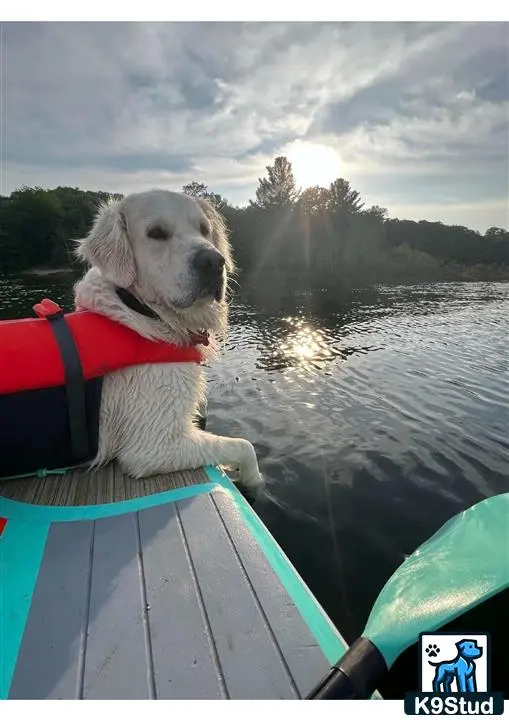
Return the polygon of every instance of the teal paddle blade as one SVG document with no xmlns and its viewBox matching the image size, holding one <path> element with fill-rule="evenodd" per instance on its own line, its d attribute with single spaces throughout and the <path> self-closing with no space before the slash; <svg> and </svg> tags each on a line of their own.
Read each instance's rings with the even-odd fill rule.
<svg viewBox="0 0 509 720">
<path fill-rule="evenodd" d="M 386 583 L 372 609 L 362 636 L 378 647 L 389 669 L 403 651 L 417 640 L 420 633 L 436 630 L 477 605 L 509 587 L 509 493 L 497 495 L 484 500 L 452 518 L 402 563 Z"/>
</svg>

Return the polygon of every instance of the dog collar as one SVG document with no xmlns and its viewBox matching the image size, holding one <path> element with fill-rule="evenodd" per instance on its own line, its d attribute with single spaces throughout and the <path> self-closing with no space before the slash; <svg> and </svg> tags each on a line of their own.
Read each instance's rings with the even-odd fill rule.
<svg viewBox="0 0 509 720">
<path fill-rule="evenodd" d="M 162 320 L 157 313 L 151 308 L 137 299 L 134 295 L 124 288 L 118 287 L 116 290 L 116 294 L 123 303 L 132 310 L 146 317 Z"/>
<path fill-rule="evenodd" d="M 130 292 L 124 288 L 118 287 L 116 290 L 116 294 L 123 303 L 132 310 L 146 317 L 164 322 L 162 319 L 154 310 L 144 303 L 140 301 Z M 189 340 L 192 345 L 200 345 L 209 346 L 209 332 L 205 330 L 197 333 L 189 331 Z"/>
</svg>

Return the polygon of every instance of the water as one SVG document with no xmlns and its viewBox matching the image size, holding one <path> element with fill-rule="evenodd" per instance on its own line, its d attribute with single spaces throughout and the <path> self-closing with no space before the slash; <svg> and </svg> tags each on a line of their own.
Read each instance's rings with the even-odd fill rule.
<svg viewBox="0 0 509 720">
<path fill-rule="evenodd" d="M 359 635 L 379 591 L 399 563 L 448 518 L 485 497 L 508 490 L 509 426 L 509 283 L 450 283 L 331 292 L 279 293 L 277 286 L 252 288 L 248 295 L 239 292 L 232 306 L 230 335 L 221 360 L 209 368 L 209 431 L 247 437 L 254 443 L 268 486 L 267 496 L 257 507 L 257 511 L 348 641 Z M 24 316 L 36 301 L 48 295 L 70 309 L 73 305 L 71 276 L 13 278 L 0 281 L 0 317 Z"/>
</svg>

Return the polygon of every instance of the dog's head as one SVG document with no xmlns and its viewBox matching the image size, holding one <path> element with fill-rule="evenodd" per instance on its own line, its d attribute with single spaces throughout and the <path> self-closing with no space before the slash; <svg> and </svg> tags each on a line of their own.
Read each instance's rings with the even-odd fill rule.
<svg viewBox="0 0 509 720">
<path fill-rule="evenodd" d="M 208 202 L 179 193 L 162 190 L 152 190 L 130 195 L 121 200 L 108 203 L 100 209 L 89 235 L 78 243 L 77 255 L 99 269 L 104 276 L 119 287 L 133 288 L 144 301 L 177 312 L 224 302 L 228 272 L 234 269 L 224 221 L 219 214 Z"/>
<path fill-rule="evenodd" d="M 459 654 L 466 659 L 475 659 L 481 657 L 482 653 L 482 649 L 477 644 L 475 640 L 463 639 L 456 644 Z"/>
</svg>

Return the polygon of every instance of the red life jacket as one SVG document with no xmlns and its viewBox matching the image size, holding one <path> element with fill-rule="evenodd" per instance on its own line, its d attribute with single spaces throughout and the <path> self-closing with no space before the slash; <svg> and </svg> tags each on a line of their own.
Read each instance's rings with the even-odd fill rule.
<svg viewBox="0 0 509 720">
<path fill-rule="evenodd" d="M 48 299 L 33 307 L 39 318 L 0 321 L 0 477 L 37 474 L 89 463 L 97 454 L 102 379 L 106 374 L 131 366 L 154 363 L 201 362 L 201 352 L 195 345 L 183 347 L 160 341 L 149 340 L 127 327 L 98 314 L 83 310 L 64 315 L 60 307 Z"/>
</svg>

